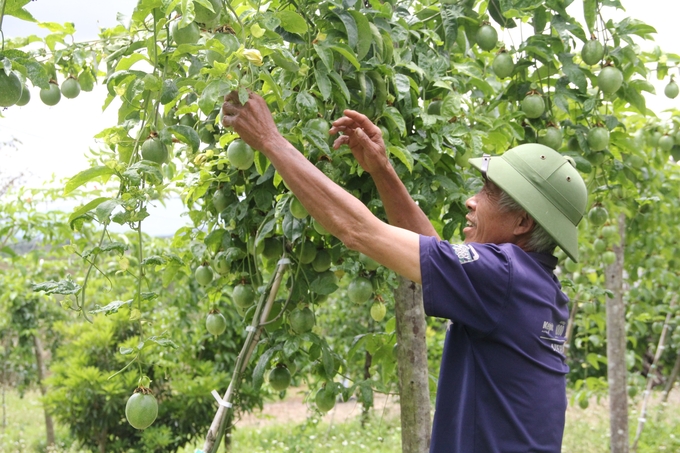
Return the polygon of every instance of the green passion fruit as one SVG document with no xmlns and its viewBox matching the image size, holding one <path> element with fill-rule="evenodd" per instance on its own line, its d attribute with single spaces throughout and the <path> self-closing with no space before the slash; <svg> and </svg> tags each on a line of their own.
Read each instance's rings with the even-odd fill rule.
<svg viewBox="0 0 680 453">
<path fill-rule="evenodd" d="M 5 73 L 5 71 L 0 68 L 0 107 L 9 107 L 18 103 L 21 99 L 24 88 L 18 76 L 13 72 Z"/>
<path fill-rule="evenodd" d="M 592 151 L 601 151 L 607 148 L 609 144 L 610 135 L 608 130 L 604 127 L 594 127 L 589 130 L 587 137 L 587 141 L 588 145 Z"/>
<path fill-rule="evenodd" d="M 386 314 L 386 307 L 384 303 L 380 301 L 373 303 L 370 309 L 370 315 L 373 320 L 377 322 L 381 321 L 385 318 Z"/>
<path fill-rule="evenodd" d="M 153 137 L 147 139 L 142 145 L 141 150 L 142 158 L 156 163 L 161 164 L 165 163 L 168 159 L 169 155 L 166 145 L 157 137 Z"/>
<path fill-rule="evenodd" d="M 333 409 L 336 403 L 336 398 L 334 392 L 330 389 L 324 386 L 325 387 L 320 388 L 315 395 L 315 403 L 320 412 L 325 413 Z"/>
<path fill-rule="evenodd" d="M 291 382 L 291 374 L 287 367 L 283 364 L 278 364 L 275 368 L 271 370 L 268 376 L 268 380 L 271 387 L 276 391 L 282 391 L 288 388 Z"/>
<path fill-rule="evenodd" d="M 50 82 L 48 88 L 41 88 L 39 95 L 41 100 L 45 105 L 52 106 L 58 104 L 61 99 L 61 92 L 58 85 L 54 82 Z"/>
<path fill-rule="evenodd" d="M 289 323 L 293 331 L 298 334 L 302 334 L 308 332 L 312 330 L 315 324 L 315 318 L 314 314 L 309 307 L 304 307 L 301 309 L 296 309 L 289 313 L 288 318 Z"/>
<path fill-rule="evenodd" d="M 81 88 L 80 84 L 76 78 L 69 77 L 63 81 L 60 89 L 61 93 L 65 98 L 69 99 L 73 99 L 77 97 L 81 92 Z"/>
<path fill-rule="evenodd" d="M 666 86 L 664 89 L 664 93 L 668 98 L 673 99 L 678 96 L 680 92 L 680 88 L 679 88 L 677 83 L 673 80 L 671 80 Z"/>
<path fill-rule="evenodd" d="M 372 295 L 373 291 L 373 287 L 371 282 L 368 278 L 360 276 L 351 281 L 348 286 L 347 291 L 348 296 L 350 300 L 356 304 L 360 304 L 364 303 L 368 301 Z"/>
<path fill-rule="evenodd" d="M 183 27 L 179 28 L 179 21 L 175 21 L 171 26 L 171 34 L 172 38 L 177 45 L 186 44 L 195 44 L 199 40 L 200 36 L 200 31 L 198 26 L 195 22 L 191 22 L 191 23 Z"/>
<path fill-rule="evenodd" d="M 197 281 L 200 285 L 205 286 L 209 285 L 213 280 L 214 276 L 213 272 L 210 266 L 206 265 L 201 265 L 197 267 L 195 273 L 195 277 Z"/>
<path fill-rule="evenodd" d="M 302 204 L 297 197 L 292 197 L 290 202 L 289 209 L 294 218 L 301 219 L 305 219 L 309 215 L 307 210 Z"/>
<path fill-rule="evenodd" d="M 218 17 L 220 12 L 223 7 L 220 0 L 208 0 L 212 8 L 212 11 L 206 7 L 197 2 L 194 2 L 194 8 L 195 18 L 196 22 L 204 24 L 210 24 Z"/>
<path fill-rule="evenodd" d="M 145 429 L 151 425 L 155 420 L 158 414 L 158 404 L 154 396 L 150 394 L 142 392 L 138 392 L 130 396 L 126 404 L 125 414 L 128 421 L 134 428 L 141 430 Z"/>
<path fill-rule="evenodd" d="M 581 57 L 584 63 L 591 66 L 596 64 L 600 62 L 604 56 L 604 48 L 602 44 L 596 39 L 592 39 L 586 42 L 581 51 Z"/>
<path fill-rule="evenodd" d="M 532 119 L 539 118 L 543 113 L 545 109 L 545 104 L 543 99 L 540 94 L 529 94 L 522 100 L 521 104 L 521 108 L 528 118 Z"/>
<path fill-rule="evenodd" d="M 216 336 L 222 334 L 226 330 L 227 324 L 226 318 L 219 312 L 212 312 L 207 315 L 206 321 L 206 328 L 209 333 Z"/>
<path fill-rule="evenodd" d="M 475 37 L 476 41 L 480 48 L 486 51 L 490 51 L 496 47 L 498 39 L 497 31 L 490 25 L 486 24 L 480 27 L 477 31 Z"/>
<path fill-rule="evenodd" d="M 502 51 L 496 55 L 492 64 L 493 70 L 497 77 L 502 78 L 506 78 L 512 75 L 514 71 L 515 66 L 512 55 L 506 51 Z"/>
<path fill-rule="evenodd" d="M 598 75 L 598 85 L 600 89 L 604 94 L 608 95 L 616 92 L 621 86 L 623 82 L 623 75 L 621 71 L 617 68 L 613 66 L 605 66 Z"/>
<path fill-rule="evenodd" d="M 236 168 L 240 170 L 246 170 L 250 168 L 254 161 L 254 151 L 249 145 L 242 140 L 236 139 L 229 144 L 227 148 L 227 156 L 231 164 Z"/>
<path fill-rule="evenodd" d="M 255 298 L 255 292 L 251 285 L 239 284 L 234 287 L 232 294 L 232 297 L 236 305 L 243 308 L 251 306 L 254 302 Z"/>
<path fill-rule="evenodd" d="M 559 150 L 562 145 L 563 138 L 562 131 L 556 127 L 551 126 L 546 128 L 545 135 L 539 136 L 538 142 L 555 150 Z"/>
<path fill-rule="evenodd" d="M 309 264 L 313 262 L 316 257 L 317 253 L 317 249 L 315 245 L 310 241 L 306 241 L 297 247 L 296 253 L 297 251 L 298 260 L 303 264 Z"/>
<path fill-rule="evenodd" d="M 594 206 L 588 213 L 588 219 L 591 224 L 595 226 L 601 226 L 605 224 L 608 218 L 608 211 L 602 206 Z"/>
<path fill-rule="evenodd" d="M 666 152 L 671 150 L 673 147 L 675 143 L 675 139 L 671 136 L 667 134 L 665 135 L 664 135 L 659 139 L 658 144 L 659 148 Z"/>
<path fill-rule="evenodd" d="M 331 266 L 331 257 L 329 253 L 325 250 L 318 250 L 315 257 L 312 262 L 312 266 L 316 272 L 320 272 L 319 273 L 327 271 Z"/>
<path fill-rule="evenodd" d="M 31 95 L 30 94 L 30 90 L 25 86 L 23 86 L 22 92 L 19 101 L 17 101 L 15 105 L 20 106 L 24 106 L 30 102 Z"/>
</svg>

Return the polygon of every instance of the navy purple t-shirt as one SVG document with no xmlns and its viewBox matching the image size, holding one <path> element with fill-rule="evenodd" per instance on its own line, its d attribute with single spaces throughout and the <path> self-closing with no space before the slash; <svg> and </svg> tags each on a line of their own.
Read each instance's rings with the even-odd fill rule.
<svg viewBox="0 0 680 453">
<path fill-rule="evenodd" d="M 564 354 L 565 333 L 568 317 L 568 300 L 553 272 L 557 259 L 549 254 L 528 253 L 513 244 L 451 244 L 432 237 L 420 236 L 420 254 L 424 307 L 427 315 L 451 320 L 445 342 L 438 386 L 430 452 L 463 453 L 560 452 L 567 404 L 565 375 L 569 371 Z"/>
</svg>

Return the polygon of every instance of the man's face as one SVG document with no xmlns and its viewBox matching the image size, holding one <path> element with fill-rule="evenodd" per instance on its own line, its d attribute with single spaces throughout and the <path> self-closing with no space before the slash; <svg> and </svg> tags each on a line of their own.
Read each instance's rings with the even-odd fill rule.
<svg viewBox="0 0 680 453">
<path fill-rule="evenodd" d="M 467 224 L 463 231 L 466 243 L 474 242 L 479 243 L 492 243 L 496 244 L 507 243 L 513 243 L 516 239 L 513 231 L 520 220 L 521 212 L 504 211 L 498 206 L 501 190 L 490 181 L 486 181 L 482 189 L 465 202 L 469 212 L 466 217 Z"/>
</svg>

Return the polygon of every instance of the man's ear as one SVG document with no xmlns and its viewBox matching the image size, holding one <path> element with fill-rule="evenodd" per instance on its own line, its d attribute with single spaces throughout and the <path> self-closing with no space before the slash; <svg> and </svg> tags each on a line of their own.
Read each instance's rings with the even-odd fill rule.
<svg viewBox="0 0 680 453">
<path fill-rule="evenodd" d="M 513 233 L 517 236 L 521 236 L 530 233 L 534 228 L 536 224 L 535 220 L 525 211 L 521 211 L 521 214 L 518 216 Z"/>
</svg>

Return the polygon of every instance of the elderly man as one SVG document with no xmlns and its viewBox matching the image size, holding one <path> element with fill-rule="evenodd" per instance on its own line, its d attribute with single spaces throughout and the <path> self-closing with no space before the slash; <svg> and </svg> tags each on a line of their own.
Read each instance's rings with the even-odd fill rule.
<svg viewBox="0 0 680 453">
<path fill-rule="evenodd" d="M 570 160 L 549 148 L 535 144 L 518 146 L 499 156 L 470 159 L 473 166 L 480 170 L 485 181 L 482 190 L 466 201 L 468 211 L 464 245 L 441 241 L 425 214 L 411 198 L 387 158 L 380 130 L 365 116 L 350 110 L 333 123 L 330 133 L 342 133 L 333 146 L 348 144 L 361 166 L 372 175 L 385 207 L 389 225 L 373 215 L 361 202 L 329 179 L 280 135 L 264 99 L 251 93 L 248 103 L 240 105 L 236 93 L 229 94 L 223 106 L 223 125 L 233 128 L 248 144 L 264 153 L 311 215 L 349 248 L 365 254 L 408 279 L 422 284 L 425 313 L 450 320 L 441 366 L 430 452 L 560 452 L 567 404 L 565 375 L 568 371 L 563 350 L 569 302 L 553 272 L 558 261 L 551 253 L 558 244 L 573 260 L 578 259 L 577 226 L 587 207 L 586 186 Z"/>
</svg>

